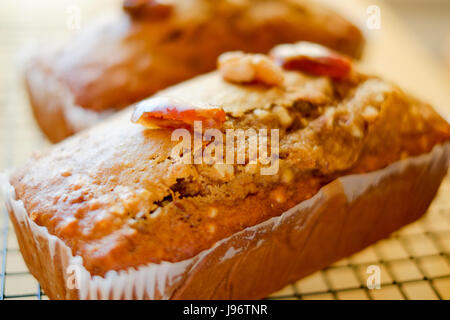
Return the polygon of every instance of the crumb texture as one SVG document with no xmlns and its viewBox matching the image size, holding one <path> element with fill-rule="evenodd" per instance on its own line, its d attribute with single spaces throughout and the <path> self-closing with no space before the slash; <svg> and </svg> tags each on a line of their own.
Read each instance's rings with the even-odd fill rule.
<svg viewBox="0 0 450 320">
<path fill-rule="evenodd" d="M 223 132 L 227 129 L 280 129 L 279 171 L 271 176 L 260 174 L 261 163 L 250 164 L 247 157 L 242 164 L 185 164 L 170 153 L 177 142 L 171 141 L 171 129 L 150 130 L 130 122 L 130 110 L 126 110 L 94 128 L 67 140 L 33 159 L 10 178 L 18 198 L 22 200 L 31 218 L 61 239 L 71 248 L 74 255 L 81 255 L 86 267 L 92 274 L 103 275 L 109 270 L 118 270 L 151 262 L 178 261 L 191 257 L 224 238 L 282 213 L 300 202 L 313 196 L 322 186 L 343 175 L 377 170 L 395 161 L 430 151 L 434 145 L 450 140 L 449 124 L 437 115 L 431 107 L 409 96 L 396 87 L 377 78 L 355 73 L 343 82 L 291 71 L 283 71 L 283 85 L 270 87 L 260 84 L 243 84 L 226 82 L 216 71 L 163 91 L 159 94 L 221 107 L 227 114 Z"/>
</svg>

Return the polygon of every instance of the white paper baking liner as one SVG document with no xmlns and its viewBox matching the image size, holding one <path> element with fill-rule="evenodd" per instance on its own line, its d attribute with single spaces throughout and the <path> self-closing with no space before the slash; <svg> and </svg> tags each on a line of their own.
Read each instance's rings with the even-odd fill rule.
<svg viewBox="0 0 450 320">
<path fill-rule="evenodd" d="M 214 268 L 218 268 L 229 260 L 239 255 L 251 255 L 252 251 L 257 249 L 265 243 L 264 236 L 267 232 L 276 232 L 284 222 L 288 221 L 293 230 L 300 230 L 306 226 L 308 219 L 314 219 L 309 216 L 303 217 L 301 212 L 319 209 L 322 205 L 330 185 L 340 183 L 344 191 L 348 203 L 354 203 L 369 190 L 379 185 L 385 178 L 402 172 L 412 166 L 424 166 L 433 173 L 434 167 L 446 170 L 450 161 L 450 142 L 443 146 L 435 146 L 432 152 L 420 156 L 399 161 L 383 169 L 369 173 L 344 176 L 325 186 L 313 197 L 301 203 L 282 214 L 257 225 L 245 229 L 229 237 L 218 242 L 211 248 L 203 251 L 190 259 L 174 263 L 164 262 L 157 264 L 152 263 L 120 271 L 108 271 L 104 277 L 92 276 L 83 265 L 82 257 L 72 255 L 71 250 L 62 240 L 48 233 L 45 227 L 39 226 L 30 219 L 21 200 L 16 198 L 15 191 L 8 178 L 8 174 L 3 174 L 0 179 L 8 211 L 13 214 L 22 228 L 31 234 L 34 242 L 27 246 L 34 246 L 40 252 L 49 252 L 52 259 L 43 259 L 37 263 L 44 264 L 42 268 L 56 275 L 63 274 L 65 282 L 69 275 L 64 271 L 70 266 L 75 266 L 80 272 L 78 280 L 78 299 L 168 299 L 176 297 L 177 291 L 188 283 L 195 270 L 203 264 L 210 262 L 206 257 L 214 255 Z M 66 290 L 66 296 L 56 297 L 62 299 L 73 298 L 73 290 Z M 40 259 L 39 254 L 34 259 Z M 239 264 L 238 258 L 235 264 Z"/>
</svg>

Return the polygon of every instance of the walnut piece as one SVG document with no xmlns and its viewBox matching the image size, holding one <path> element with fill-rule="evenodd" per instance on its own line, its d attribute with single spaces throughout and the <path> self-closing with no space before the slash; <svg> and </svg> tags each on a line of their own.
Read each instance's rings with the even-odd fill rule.
<svg viewBox="0 0 450 320">
<path fill-rule="evenodd" d="M 378 118 L 379 112 L 374 106 L 368 105 L 364 110 L 362 113 L 362 117 L 368 122 L 371 123 L 375 121 Z"/>
<path fill-rule="evenodd" d="M 224 79 L 230 82 L 241 83 L 261 83 L 270 86 L 279 86 L 283 84 L 284 78 L 281 68 L 274 64 L 274 62 L 264 55 L 260 54 L 246 54 L 239 51 L 228 52 L 221 55 L 218 59 L 218 69 Z"/>
<path fill-rule="evenodd" d="M 293 120 L 293 119 L 289 113 L 284 107 L 280 106 L 275 106 L 272 111 L 276 115 L 282 126 L 287 127 L 288 127 L 292 124 Z"/>
</svg>

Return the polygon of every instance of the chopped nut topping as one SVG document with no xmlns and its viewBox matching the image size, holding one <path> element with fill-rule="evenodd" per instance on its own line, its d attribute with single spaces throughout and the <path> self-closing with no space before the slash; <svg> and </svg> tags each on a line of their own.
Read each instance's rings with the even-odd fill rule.
<svg viewBox="0 0 450 320">
<path fill-rule="evenodd" d="M 335 108 L 327 108 L 324 113 L 323 116 L 325 117 L 326 121 L 326 125 L 331 128 L 332 126 L 333 128 L 335 117 Z"/>
<path fill-rule="evenodd" d="M 364 133 L 363 129 L 359 126 L 362 125 L 356 121 L 352 116 L 352 115 L 348 113 L 348 110 L 340 108 L 329 108 L 325 110 L 324 115 L 325 119 L 325 123 L 327 127 L 332 128 L 335 126 L 341 126 L 350 133 L 353 137 L 358 138 L 363 137 Z"/>
<path fill-rule="evenodd" d="M 226 115 L 222 108 L 199 105 L 194 105 L 187 102 L 172 98 L 164 97 L 157 97 L 145 100 L 137 104 L 131 118 L 131 121 L 152 129 L 157 128 L 194 128 L 194 121 L 202 121 L 202 128 L 221 128 L 226 119 Z"/>
<path fill-rule="evenodd" d="M 218 60 L 218 68 L 224 79 L 230 82 L 243 83 L 250 83 L 255 82 L 264 84 L 270 86 L 278 86 L 282 84 L 284 80 L 282 70 L 267 57 L 260 54 L 245 54 L 241 52 L 229 52 L 221 55 Z"/>
<path fill-rule="evenodd" d="M 379 103 L 382 103 L 385 99 L 385 97 L 384 93 L 381 92 L 377 94 L 375 98 L 375 101 Z"/>
<path fill-rule="evenodd" d="M 158 207 L 155 211 L 151 212 L 150 216 L 151 218 L 155 218 L 161 214 L 162 212 L 162 208 L 160 207 Z"/>
<path fill-rule="evenodd" d="M 280 106 L 275 106 L 273 109 L 273 113 L 276 115 L 280 122 L 284 127 L 288 127 L 292 124 L 293 120 L 293 119 L 285 108 Z"/>
<path fill-rule="evenodd" d="M 352 63 L 350 59 L 318 44 L 307 42 L 300 42 L 295 44 L 287 44 L 279 45 L 273 48 L 270 53 L 271 56 L 277 64 L 288 70 L 298 70 L 321 76 L 328 76 L 332 78 L 341 79 L 348 77 L 352 68 Z"/>
<path fill-rule="evenodd" d="M 168 17 L 172 13 L 173 9 L 172 5 L 160 0 L 123 0 L 123 9 L 131 15 L 136 18 L 161 19 Z"/>
<path fill-rule="evenodd" d="M 253 112 L 259 120 L 267 119 L 270 115 L 270 112 L 266 110 L 260 109 L 255 109 Z"/>
<path fill-rule="evenodd" d="M 223 178 L 232 177 L 234 174 L 234 166 L 230 164 L 215 164 L 213 167 L 222 179 Z"/>
<path fill-rule="evenodd" d="M 379 114 L 379 111 L 374 107 L 370 105 L 366 107 L 362 113 L 362 116 L 366 121 L 370 123 L 376 120 Z"/>
<path fill-rule="evenodd" d="M 218 68 L 222 75 L 224 79 L 233 82 L 250 82 L 254 81 L 255 77 L 255 69 L 252 64 L 250 56 L 245 54 L 241 52 L 229 52 L 221 55 L 218 59 Z"/>
</svg>

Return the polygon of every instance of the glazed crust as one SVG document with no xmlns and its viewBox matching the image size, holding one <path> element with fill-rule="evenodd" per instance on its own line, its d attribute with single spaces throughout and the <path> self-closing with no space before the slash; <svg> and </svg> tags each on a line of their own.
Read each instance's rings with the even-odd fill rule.
<svg viewBox="0 0 450 320">
<path fill-rule="evenodd" d="M 170 14 L 161 19 L 137 18 L 124 13 L 118 16 L 99 21 L 65 46 L 52 52 L 35 55 L 25 65 L 25 79 L 31 103 L 39 125 L 52 142 L 56 142 L 93 124 L 107 115 L 148 96 L 164 88 L 215 68 L 217 56 L 225 51 L 240 50 L 251 52 L 267 52 L 274 44 L 304 40 L 321 43 L 354 57 L 360 57 L 363 44 L 361 32 L 353 25 L 341 17 L 320 5 L 311 2 L 298 0 L 268 1 L 215 1 L 198 0 L 194 1 L 171 1 L 173 8 Z"/>
<path fill-rule="evenodd" d="M 378 170 L 396 161 L 429 152 L 437 144 L 443 144 L 450 139 L 450 126 L 429 106 L 409 96 L 396 87 L 379 79 L 354 72 L 348 80 L 341 81 L 307 75 L 300 72 L 283 71 L 284 81 L 282 86 L 268 87 L 257 84 L 235 84 L 224 81 L 219 73 L 213 72 L 168 89 L 158 94 L 220 107 L 228 114 L 224 129 L 275 128 L 280 130 L 279 170 L 274 175 L 263 175 L 248 163 L 231 165 L 186 164 L 172 157 L 172 149 L 179 142 L 170 140 L 172 131 L 167 129 L 149 130 L 130 122 L 130 110 L 126 110 L 94 128 L 67 140 L 43 154 L 36 156 L 25 166 L 13 174 L 11 182 L 33 221 L 61 239 L 71 248 L 73 255 L 81 255 L 85 267 L 91 274 L 103 276 L 110 270 L 120 270 L 148 263 L 173 262 L 185 260 L 212 246 L 220 240 L 281 214 L 300 202 L 312 197 L 324 186 L 339 177 Z M 280 107 L 291 120 L 287 123 L 279 117 Z"/>
</svg>

